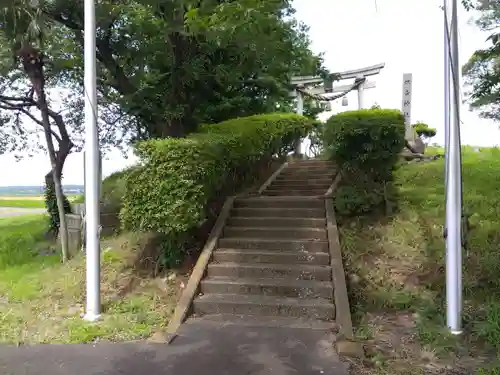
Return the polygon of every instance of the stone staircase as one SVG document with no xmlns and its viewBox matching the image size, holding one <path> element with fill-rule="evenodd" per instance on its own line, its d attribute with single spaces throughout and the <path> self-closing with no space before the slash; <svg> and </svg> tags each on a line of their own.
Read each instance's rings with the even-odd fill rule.
<svg viewBox="0 0 500 375">
<path fill-rule="evenodd" d="M 330 162 L 318 160 L 290 162 L 261 196 L 236 199 L 230 215 L 201 285 L 201 292 L 193 302 L 194 315 L 226 321 L 237 320 L 241 322 L 285 319 L 287 324 L 307 322 L 308 326 L 313 322 L 325 326 L 321 321 L 332 322 L 335 318 L 332 275 L 326 226 L 325 203 L 322 197 L 331 185 L 335 174 L 335 166 Z"/>
</svg>

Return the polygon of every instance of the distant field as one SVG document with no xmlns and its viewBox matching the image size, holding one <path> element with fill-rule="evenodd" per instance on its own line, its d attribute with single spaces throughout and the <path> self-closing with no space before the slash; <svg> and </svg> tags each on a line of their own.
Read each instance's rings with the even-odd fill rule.
<svg viewBox="0 0 500 375">
<path fill-rule="evenodd" d="M 31 200 L 38 201 L 43 200 L 44 197 L 42 196 L 0 196 L 0 200 Z"/>
<path fill-rule="evenodd" d="M 32 208 L 44 208 L 45 206 L 44 202 L 44 198 L 41 194 L 40 196 L 0 196 L 0 207 L 11 207 Z M 77 196 L 76 195 L 68 196 L 68 198 L 71 202 L 75 200 Z"/>
<path fill-rule="evenodd" d="M 0 207 L 12 207 L 33 208 L 44 208 L 45 206 L 44 201 L 42 196 L 38 197 L 0 197 Z"/>
</svg>

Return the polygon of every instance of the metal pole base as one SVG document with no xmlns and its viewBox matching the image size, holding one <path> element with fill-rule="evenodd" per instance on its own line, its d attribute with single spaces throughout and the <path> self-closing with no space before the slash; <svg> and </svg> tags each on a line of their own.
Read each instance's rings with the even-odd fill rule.
<svg viewBox="0 0 500 375">
<path fill-rule="evenodd" d="M 87 312 L 83 317 L 83 319 L 89 322 L 94 322 L 100 320 L 101 316 L 100 314 L 96 314 L 91 312 Z"/>
</svg>

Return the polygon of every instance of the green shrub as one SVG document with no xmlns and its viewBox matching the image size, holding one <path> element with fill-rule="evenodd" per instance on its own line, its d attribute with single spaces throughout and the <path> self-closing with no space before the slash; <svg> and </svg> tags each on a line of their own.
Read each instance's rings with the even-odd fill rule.
<svg viewBox="0 0 500 375">
<path fill-rule="evenodd" d="M 343 184 L 337 189 L 335 197 L 335 209 L 338 214 L 344 216 L 348 216 L 352 214 L 366 214 L 371 212 L 373 208 L 379 206 L 384 203 L 384 196 L 382 191 L 379 190 L 383 188 L 380 184 L 372 187 L 371 189 L 367 189 L 366 185 L 359 183 L 355 183 L 351 184 Z"/>
<path fill-rule="evenodd" d="M 388 190 L 393 196 L 393 187 L 389 184 L 392 179 L 392 173 L 399 159 L 399 154 L 405 145 L 405 127 L 403 114 L 398 110 L 374 109 L 344 112 L 333 116 L 325 123 L 323 134 L 323 142 L 326 155 L 340 166 L 342 173 L 343 181 L 336 194 L 335 206 L 340 215 L 348 215 L 365 214 L 387 202 Z"/>
<path fill-rule="evenodd" d="M 276 154 L 285 154 L 292 149 L 295 140 L 306 135 L 313 128 L 315 123 L 305 117 L 292 114 L 277 113 L 233 119 L 217 124 L 201 126 L 200 131 L 182 139 L 166 139 L 145 141 L 136 145 L 136 151 L 142 162 L 140 167 L 133 170 L 127 175 L 121 220 L 125 228 L 134 230 L 159 232 L 168 236 L 168 243 L 164 245 L 170 260 L 172 252 L 181 252 L 181 245 L 190 231 L 198 227 L 208 216 L 207 208 L 210 201 L 217 198 L 229 185 L 237 185 L 256 172 L 255 166 L 261 162 L 270 159 Z"/>
<path fill-rule="evenodd" d="M 46 178 L 46 184 L 44 188 L 44 198 L 45 206 L 49 215 L 49 232 L 55 236 L 57 236 L 59 232 L 60 222 L 59 211 L 58 211 L 56 194 L 54 182 L 52 175 Z M 66 213 L 71 213 L 71 207 L 69 201 L 63 193 L 63 206 Z"/>
<path fill-rule="evenodd" d="M 130 167 L 123 170 L 115 172 L 104 179 L 102 183 L 101 200 L 101 206 L 100 208 L 103 213 L 116 213 L 120 211 L 122 207 L 122 202 L 125 191 L 126 175 L 135 167 Z M 84 194 L 80 194 L 77 198 L 73 200 L 73 203 L 85 203 L 85 198 Z"/>
<path fill-rule="evenodd" d="M 123 204 L 123 198 L 125 194 L 126 188 L 126 177 L 135 167 L 135 166 L 113 173 L 104 179 L 102 184 L 101 201 L 101 211 L 108 213 L 115 213 L 120 212 Z"/>
<path fill-rule="evenodd" d="M 339 165 L 343 170 L 362 171 L 368 174 L 375 180 L 390 180 L 391 172 L 399 158 L 398 154 L 402 151 L 405 142 L 404 138 L 405 128 L 403 114 L 398 110 L 372 109 L 344 112 L 333 116 L 326 122 L 323 136 L 327 155 Z"/>
<path fill-rule="evenodd" d="M 39 255 L 39 251 L 49 246 L 44 241 L 48 227 L 45 215 L 27 215 L 29 216 L 2 218 L 0 220 L 0 269 L 2 272 L 7 268 L 23 264 L 30 263 Z"/>
</svg>

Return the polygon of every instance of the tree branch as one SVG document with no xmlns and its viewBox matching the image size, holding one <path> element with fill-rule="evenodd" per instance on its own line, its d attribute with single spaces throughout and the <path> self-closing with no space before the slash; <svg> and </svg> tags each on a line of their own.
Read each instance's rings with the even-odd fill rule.
<svg viewBox="0 0 500 375">
<path fill-rule="evenodd" d="M 8 105 L 22 107 L 28 107 L 35 106 L 36 104 L 33 99 L 26 97 L 14 97 L 2 95 L 0 95 L 0 102 L 2 102 Z M 9 102 L 20 102 L 22 103 L 14 104 Z"/>
<path fill-rule="evenodd" d="M 64 17 L 59 13 L 52 12 L 47 9 L 42 9 L 42 13 L 48 17 L 62 24 L 72 30 L 77 30 L 81 31 L 83 28 L 83 24 L 79 24 L 72 19 Z"/>
<path fill-rule="evenodd" d="M 36 106 L 38 109 L 42 110 L 38 102 L 31 98 L 23 97 L 15 97 L 0 95 L 0 109 L 10 110 L 15 111 L 19 111 L 27 116 L 39 125 L 43 126 L 43 123 L 32 114 L 25 108 Z M 61 135 L 60 136 L 52 130 L 50 131 L 59 143 L 60 143 L 64 140 L 73 146 L 65 125 L 64 121 L 61 115 L 55 111 L 47 107 L 48 114 L 54 121 Z M 15 104 L 10 102 L 22 102 Z"/>
<path fill-rule="evenodd" d="M 0 104 L 0 109 L 13 110 L 20 112 L 27 116 L 37 124 L 43 127 L 43 122 L 27 110 L 26 108 L 22 107 L 13 107 Z M 50 130 L 51 133 L 58 142 L 60 145 L 62 141 L 62 140 L 60 136 L 51 129 Z"/>
</svg>

